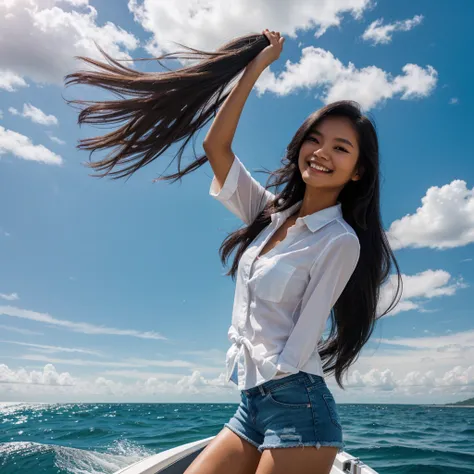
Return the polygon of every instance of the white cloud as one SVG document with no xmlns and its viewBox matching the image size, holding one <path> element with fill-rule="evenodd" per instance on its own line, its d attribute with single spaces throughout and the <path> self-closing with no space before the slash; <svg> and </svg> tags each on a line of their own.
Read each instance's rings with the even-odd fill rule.
<svg viewBox="0 0 474 474">
<path fill-rule="evenodd" d="M 454 180 L 449 184 L 440 187 L 434 186 L 430 187 L 422 199 L 422 204 L 413 215 L 408 214 L 392 223 L 387 233 L 391 246 L 394 250 L 406 247 L 421 248 L 426 247 L 434 249 L 446 249 L 464 246 L 474 242 L 474 189 L 468 189 L 465 180 Z"/>
<path fill-rule="evenodd" d="M 77 7 L 81 7 L 90 5 L 89 4 L 89 0 L 62 0 L 65 1 L 67 3 L 69 3 L 74 6 Z"/>
<path fill-rule="evenodd" d="M 64 75 L 77 69 L 79 65 L 73 57 L 82 55 L 99 58 L 100 54 L 95 46 L 94 41 L 116 58 L 130 58 L 128 52 L 138 47 L 138 40 L 131 34 L 111 22 L 98 25 L 98 11 L 85 0 L 70 0 L 66 2 L 59 0 L 14 0 L 0 3 L 0 63 L 4 69 L 0 74 L 0 87 L 13 91 L 17 87 L 26 86 L 25 77 L 38 83 L 53 83 L 62 84 Z M 61 9 L 62 3 L 69 3 L 67 10 Z"/>
<path fill-rule="evenodd" d="M 133 369 L 129 370 L 109 370 L 102 372 L 102 375 L 137 380 L 147 380 L 153 378 L 159 380 L 179 380 L 183 378 L 183 374 L 157 373 L 159 372 L 136 370 Z"/>
<path fill-rule="evenodd" d="M 394 374 L 390 369 L 381 370 L 377 369 L 370 369 L 367 373 L 363 374 L 358 370 L 354 370 L 348 378 L 347 388 L 360 387 L 367 387 L 374 388 L 385 391 L 397 391 L 406 393 L 407 395 L 413 392 L 419 392 L 425 394 L 435 391 L 443 391 L 444 388 L 452 389 L 454 387 L 470 387 L 474 386 L 474 364 L 466 367 L 457 366 L 437 377 L 433 370 L 425 371 L 409 371 L 404 377 L 397 379 Z"/>
<path fill-rule="evenodd" d="M 66 142 L 55 136 L 51 135 L 49 136 L 52 141 L 60 145 L 64 145 Z"/>
<path fill-rule="evenodd" d="M 0 70 L 0 89 L 3 89 L 12 92 L 16 91 L 18 87 L 28 87 L 28 85 L 22 77 L 9 70 Z M 0 26 L 2 21 L 0 14 Z M 0 36 L 0 43 L 2 41 Z M 0 4 L 0 8 L 2 7 Z"/>
<path fill-rule="evenodd" d="M 33 145 L 28 137 L 16 132 L 4 128 L 0 126 L 0 155 L 6 153 L 10 153 L 21 159 L 39 162 L 52 165 L 61 165 L 63 162 L 62 157 L 58 155 L 42 145 Z"/>
<path fill-rule="evenodd" d="M 403 288 L 402 296 L 398 305 L 384 317 L 393 316 L 403 311 L 416 310 L 422 312 L 427 312 L 423 306 L 428 303 L 431 299 L 442 296 L 452 296 L 459 290 L 467 287 L 462 278 L 454 279 L 448 272 L 441 270 L 433 270 L 429 269 L 414 275 L 408 275 L 402 274 Z M 387 309 L 394 296 L 397 280 L 396 275 L 391 275 L 388 280 L 381 289 L 379 300 L 377 313 L 380 314 Z"/>
<path fill-rule="evenodd" d="M 129 0 L 128 5 L 136 20 L 147 31 L 153 34 L 147 46 L 148 51 L 153 55 L 176 50 L 176 46 L 171 41 L 200 49 L 213 51 L 231 38 L 252 33 L 259 33 L 266 27 L 293 38 L 300 32 L 315 30 L 315 37 L 321 36 L 328 28 L 340 25 L 343 15 L 347 13 L 357 18 L 370 6 L 372 0 L 294 0 L 286 2 L 279 2 L 277 8 L 273 0 L 259 0 L 256 6 L 255 0 L 242 0 L 230 2 L 223 2 L 219 0 L 206 0 L 206 2 L 197 2 L 193 0 L 175 0 L 171 2 L 159 2 L 152 0 Z"/>
<path fill-rule="evenodd" d="M 0 293 L 0 298 L 5 300 L 12 301 L 19 300 L 19 297 L 17 293 L 6 294 Z"/>
<path fill-rule="evenodd" d="M 42 371 L 34 371 L 28 372 L 22 368 L 16 371 L 10 369 L 6 364 L 0 364 L 0 384 L 20 384 L 24 390 L 24 387 L 30 385 L 61 386 L 73 386 L 75 382 L 68 372 L 58 373 L 52 364 L 47 364 Z"/>
<path fill-rule="evenodd" d="M 458 104 L 459 103 L 459 99 L 455 97 L 454 97 L 450 99 L 449 102 L 450 105 Z"/>
<path fill-rule="evenodd" d="M 158 340 L 167 338 L 154 331 L 140 331 L 132 329 L 121 329 L 103 326 L 82 322 L 76 322 L 65 320 L 57 319 L 46 313 L 41 313 L 10 306 L 0 306 L 0 315 L 30 320 L 60 327 L 76 332 L 87 334 L 101 334 L 125 336 L 137 337 L 137 338 Z"/>
<path fill-rule="evenodd" d="M 370 41 L 374 44 L 387 44 L 391 42 L 393 33 L 397 31 L 408 31 L 419 25 L 423 20 L 423 15 L 416 15 L 411 19 L 405 20 L 383 25 L 383 18 L 376 20 L 370 24 L 361 37 L 366 41 Z"/>
<path fill-rule="evenodd" d="M 21 113 L 16 109 L 12 107 L 8 109 L 12 114 L 16 115 L 20 115 L 23 117 L 28 118 L 33 122 L 39 124 L 48 126 L 51 125 L 58 125 L 58 119 L 53 115 L 49 115 L 45 114 L 42 110 L 30 104 L 23 104 L 23 112 Z"/>
<path fill-rule="evenodd" d="M 393 77 L 388 73 L 375 66 L 358 69 L 351 62 L 346 66 L 330 52 L 323 49 L 310 46 L 303 49 L 299 63 L 286 62 L 284 71 L 277 76 L 268 68 L 261 75 L 256 84 L 257 93 L 262 94 L 269 91 L 282 96 L 292 93 L 301 89 L 323 88 L 324 92 L 322 100 L 326 103 L 341 99 L 350 99 L 358 101 L 364 109 L 369 109 L 381 102 L 399 95 L 401 99 L 411 99 L 425 97 L 431 94 L 437 83 L 437 71 L 430 66 L 423 68 L 414 64 L 407 64 L 402 68 L 403 74 Z"/>
<path fill-rule="evenodd" d="M 31 343 L 27 343 L 18 341 L 0 340 L 0 343 L 18 345 L 34 349 L 38 349 L 43 352 L 50 353 L 64 352 L 69 353 L 78 353 L 97 356 L 101 356 L 102 354 L 101 352 L 87 349 L 76 348 L 68 347 L 54 346 Z"/>
<path fill-rule="evenodd" d="M 216 349 L 209 349 L 205 350 L 183 351 L 182 355 L 192 356 L 195 360 L 197 357 L 200 361 L 204 361 L 211 364 L 220 365 L 224 361 L 226 356 L 226 352 Z"/>
<path fill-rule="evenodd" d="M 397 385 L 397 383 L 394 378 L 393 372 L 389 369 L 382 370 L 376 369 L 372 369 L 363 375 L 355 369 L 348 379 L 347 387 L 356 387 L 366 386 L 385 391 L 391 391 L 395 389 Z"/>
<path fill-rule="evenodd" d="M 131 363 L 136 364 L 137 367 L 155 367 L 178 368 L 191 368 L 195 366 L 195 363 L 187 361 L 181 360 L 151 360 L 140 358 L 130 358 L 126 359 Z"/>
<path fill-rule="evenodd" d="M 136 358 L 132 357 L 121 360 L 107 361 L 109 360 L 70 359 L 62 358 L 54 358 L 47 354 L 61 351 L 53 346 L 42 346 L 46 347 L 45 354 L 28 353 L 23 355 L 9 357 L 15 359 L 58 364 L 62 366 L 97 367 L 110 367 L 120 369 L 141 369 L 136 371 L 143 379 L 143 368 L 149 368 L 179 370 L 185 369 L 190 370 L 198 370 L 202 373 L 208 374 L 221 373 L 224 362 L 224 358 L 216 362 L 217 366 L 205 366 L 201 363 L 196 361 L 192 362 L 184 360 L 165 360 Z M 90 350 L 89 353 L 95 353 L 92 355 L 100 355 Z M 81 352 L 78 350 L 72 350 L 68 352 Z M 38 350 L 39 345 L 36 345 Z M 46 348 L 51 347 L 51 349 Z"/>
<path fill-rule="evenodd" d="M 92 400 L 96 401 L 113 400 L 140 401 L 215 401 L 236 401 L 238 397 L 238 392 L 234 384 L 225 384 L 223 374 L 213 379 L 204 378 L 198 370 L 189 375 L 177 377 L 173 374 L 151 374 L 154 375 L 143 379 L 140 375 L 134 383 L 128 380 L 124 382 L 111 380 L 101 376 L 92 379 L 74 378 L 67 372 L 59 373 L 52 364 L 46 364 L 42 371 L 33 370 L 29 372 L 23 368 L 13 369 L 4 364 L 0 364 L 0 398 L 4 398 L 6 393 L 10 397 L 25 401 L 32 399 L 36 401 L 58 401 L 62 399 L 69 401 L 78 400 L 83 401 Z"/>
<path fill-rule="evenodd" d="M 61 401 L 116 401 L 138 402 L 143 401 L 172 402 L 238 402 L 238 390 L 234 384 L 225 382 L 225 378 L 223 373 L 213 378 L 204 377 L 197 369 L 189 375 L 183 375 L 135 371 L 131 370 L 111 370 L 91 378 L 74 377 L 68 372 L 59 372 L 53 364 L 46 364 L 42 370 L 13 369 L 4 364 L 0 364 L 0 398 L 26 401 L 30 400 L 54 402 Z M 467 398 L 466 393 L 474 387 L 474 365 L 452 365 L 448 370 L 418 369 L 415 364 L 408 364 L 400 373 L 397 367 L 358 369 L 352 370 L 345 385 L 349 390 L 339 393 L 337 388 L 330 388 L 335 394 L 338 401 L 345 402 L 344 397 L 358 397 L 360 402 L 370 400 L 409 403 L 448 402 L 447 397 L 456 400 Z M 107 377 L 118 378 L 122 380 L 113 380 Z M 411 350 L 412 358 L 417 359 Z"/>
<path fill-rule="evenodd" d="M 436 403 L 448 403 L 447 396 L 452 401 L 458 401 L 469 397 L 468 392 L 474 393 L 474 367 L 471 363 L 474 359 L 474 330 L 418 337 L 402 337 L 374 339 L 363 351 L 357 362 L 352 366 L 348 380 L 348 394 L 341 392 L 340 396 L 343 400 L 352 397 L 356 387 L 358 396 L 379 401 L 413 403 L 425 403 L 429 401 Z"/>
<path fill-rule="evenodd" d="M 109 361 L 99 360 L 77 359 L 54 358 L 48 355 L 36 354 L 29 353 L 14 358 L 22 360 L 34 361 L 41 362 L 72 366 L 85 367 L 104 367 L 127 368 L 139 368 L 141 367 L 138 363 L 123 361 Z"/>
<path fill-rule="evenodd" d="M 43 333 L 26 329 L 5 325 L 0 325 L 0 329 L 7 331 L 13 332 L 25 335 L 43 335 Z"/>
<path fill-rule="evenodd" d="M 474 330 L 452 333 L 448 335 L 424 337 L 417 337 L 413 338 L 405 337 L 399 337 L 390 339 L 384 338 L 379 338 L 377 342 L 397 347 L 423 350 L 428 349 L 439 354 L 440 353 L 460 353 L 474 351 Z"/>
</svg>

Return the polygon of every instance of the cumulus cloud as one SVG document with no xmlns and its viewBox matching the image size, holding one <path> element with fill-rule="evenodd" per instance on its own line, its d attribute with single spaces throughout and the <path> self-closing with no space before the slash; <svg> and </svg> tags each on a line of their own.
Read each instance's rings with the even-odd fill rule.
<svg viewBox="0 0 474 474">
<path fill-rule="evenodd" d="M 453 296 L 460 289 L 467 288 L 468 284 L 464 283 L 462 278 L 454 278 L 447 272 L 443 270 L 433 270 L 429 269 L 414 275 L 410 275 L 402 274 L 403 292 L 400 301 L 396 307 L 384 317 L 393 316 L 401 312 L 412 310 L 425 311 L 424 306 L 434 298 L 444 296 Z M 381 289 L 378 305 L 378 314 L 382 314 L 388 307 L 394 296 L 397 280 L 395 274 L 391 276 Z"/>
<path fill-rule="evenodd" d="M 179 376 L 175 374 L 141 374 L 137 375 L 111 371 L 102 375 L 89 378 L 73 376 L 68 372 L 59 372 L 53 364 L 46 364 L 42 370 L 13 369 L 4 364 L 0 364 L 0 395 L 21 400 L 47 401 L 51 402 L 64 400 L 71 401 L 94 401 L 117 400 L 130 402 L 151 401 L 157 402 L 173 400 L 175 402 L 189 401 L 238 402 L 238 391 L 234 383 L 226 383 L 224 374 L 220 373 L 217 377 L 207 378 L 197 369 L 189 375 Z M 413 403 L 413 395 L 423 395 L 426 404 L 429 395 L 439 394 L 443 397 L 455 395 L 461 400 L 462 393 L 474 386 L 474 365 L 456 365 L 445 371 L 423 370 L 406 370 L 398 376 L 393 369 L 371 368 L 367 370 L 354 369 L 345 383 L 352 397 L 356 392 L 359 397 L 368 398 L 375 395 L 379 400 L 387 396 L 396 397 L 400 401 Z M 116 380 L 116 375 L 127 378 L 124 380 Z"/>
<path fill-rule="evenodd" d="M 340 25 L 344 14 L 349 14 L 356 18 L 361 18 L 362 14 L 371 4 L 371 0 L 293 0 L 289 2 L 279 2 L 277 9 L 272 0 L 259 0 L 257 9 L 254 0 L 241 0 L 228 3 L 217 0 L 208 0 L 204 3 L 193 0 L 176 0 L 172 2 L 157 2 L 153 0 L 129 0 L 128 6 L 135 19 L 144 29 L 153 35 L 147 45 L 148 51 L 154 56 L 177 49 L 171 41 L 192 47 L 212 51 L 232 38 L 252 33 L 260 33 L 264 27 L 268 27 L 292 38 L 296 38 L 298 32 L 315 30 L 315 36 L 319 38 L 328 28 Z"/>
<path fill-rule="evenodd" d="M 340 25 L 343 14 L 348 13 L 359 18 L 372 2 L 363 0 L 345 1 L 320 0 L 312 2 L 301 0 L 288 2 L 276 9 L 270 0 L 259 1 L 259 9 L 255 10 L 250 0 L 234 2 L 232 8 L 216 0 L 211 0 L 199 6 L 193 0 L 180 0 L 172 4 L 145 0 L 129 0 L 129 7 L 138 22 L 154 35 L 147 46 L 150 54 L 157 55 L 178 49 L 170 40 L 204 50 L 214 50 L 232 38 L 252 32 L 260 32 L 264 23 L 271 24 L 273 29 L 296 39 L 298 31 L 316 30 L 316 37 L 325 32 L 328 27 Z M 381 101 L 398 96 L 402 99 L 412 99 L 429 95 L 437 83 L 437 71 L 430 66 L 424 68 L 414 64 L 404 65 L 403 73 L 395 77 L 373 65 L 359 70 L 351 63 L 345 66 L 329 52 L 322 49 L 309 46 L 303 49 L 300 61 L 295 64 L 287 61 L 285 70 L 277 77 L 267 68 L 256 83 L 256 89 L 259 94 L 270 91 L 280 95 L 286 95 L 303 88 L 323 87 L 324 91 L 323 101 L 328 102 L 343 98 L 358 100 L 368 110 Z M 251 16 L 247 15 L 250 10 L 254 12 Z"/>
<path fill-rule="evenodd" d="M 466 367 L 460 366 L 456 366 L 437 377 L 433 370 L 421 371 L 417 370 L 408 372 L 402 378 L 397 378 L 391 369 L 380 370 L 375 368 L 370 370 L 364 374 L 358 370 L 354 370 L 348 378 L 347 388 L 362 387 L 372 388 L 383 391 L 394 391 L 405 392 L 406 394 L 415 393 L 432 393 L 436 391 L 446 391 L 443 389 L 449 389 L 463 387 L 470 387 L 474 386 L 474 364 Z"/>
<path fill-rule="evenodd" d="M 358 101 L 364 109 L 372 108 L 381 102 L 398 96 L 404 100 L 426 97 L 434 90 L 437 82 L 437 72 L 431 65 L 424 68 L 414 64 L 406 64 L 402 69 L 403 73 L 394 77 L 385 71 L 375 66 L 370 66 L 358 70 L 351 62 L 346 66 L 330 52 L 323 49 L 310 46 L 303 49 L 299 62 L 295 63 L 287 61 L 284 70 L 278 76 L 267 68 L 257 81 L 256 88 L 258 95 L 269 91 L 281 96 L 287 95 L 302 89 L 323 88 L 322 100 L 326 103 L 341 99 L 350 99 Z"/>
<path fill-rule="evenodd" d="M 8 109 L 11 113 L 15 115 L 19 115 L 23 117 L 28 118 L 33 122 L 39 124 L 48 126 L 51 125 L 58 125 L 58 119 L 53 115 L 49 115 L 45 114 L 42 110 L 30 104 L 23 104 L 23 112 L 21 113 L 16 109 L 12 107 Z"/>
<path fill-rule="evenodd" d="M 382 370 L 372 369 L 365 374 L 361 374 L 358 370 L 354 371 L 348 379 L 347 387 L 361 387 L 366 386 L 383 390 L 391 391 L 398 385 L 394 378 L 393 372 L 389 369 Z"/>
<path fill-rule="evenodd" d="M 422 199 L 422 205 L 412 214 L 408 214 L 400 219 L 393 222 L 388 230 L 387 235 L 391 246 L 394 250 L 406 247 L 419 248 L 425 247 L 442 250 L 464 246 L 474 242 L 474 189 L 468 189 L 465 180 L 453 180 L 452 182 L 441 187 L 435 186 L 430 187 Z"/>
<path fill-rule="evenodd" d="M 22 368 L 15 370 L 10 369 L 6 364 L 0 364 L 0 384 L 21 384 L 23 389 L 28 385 L 62 386 L 74 386 L 75 382 L 68 372 L 58 373 L 52 364 L 45 365 L 42 371 L 38 371 L 34 370 L 29 372 Z"/>
<path fill-rule="evenodd" d="M 362 36 L 364 40 L 372 42 L 374 44 L 387 44 L 391 42 L 393 33 L 397 31 L 409 31 L 423 22 L 423 15 L 416 15 L 411 19 L 407 19 L 402 21 L 398 21 L 384 25 L 383 24 L 383 18 L 378 19 L 371 23 Z"/>
<path fill-rule="evenodd" d="M 358 388 L 357 394 L 380 401 L 385 398 L 382 392 L 378 389 L 378 385 L 390 386 L 389 380 L 393 382 L 391 393 L 397 401 L 407 401 L 411 403 L 425 403 L 429 400 L 446 403 L 446 396 L 455 397 L 460 401 L 463 393 L 474 392 L 473 366 L 474 354 L 474 330 L 425 335 L 413 337 L 374 338 L 363 350 L 356 363 L 351 369 L 348 379 L 351 388 Z"/>
<path fill-rule="evenodd" d="M 111 22 L 99 26 L 97 10 L 85 0 L 14 0 L 0 3 L 0 63 L 3 69 L 0 73 L 0 87 L 12 91 L 19 87 L 26 86 L 25 78 L 40 83 L 62 83 L 64 75 L 79 67 L 73 56 L 101 57 L 95 45 L 94 41 L 116 58 L 125 59 L 130 58 L 129 52 L 137 48 L 139 43 L 135 36 Z M 66 9 L 63 9 L 65 3 L 69 4 Z M 46 50 L 51 54 L 45 54 Z"/>
<path fill-rule="evenodd" d="M 140 331 L 132 329 L 121 329 L 95 325 L 90 323 L 69 321 L 55 318 L 46 313 L 42 313 L 10 306 L 0 306 L 0 315 L 10 316 L 16 318 L 25 319 L 60 327 L 76 332 L 87 334 L 102 334 L 137 337 L 144 339 L 152 339 L 154 340 L 167 339 L 159 333 L 152 331 Z"/>
<path fill-rule="evenodd" d="M 21 134 L 0 126 L 0 155 L 8 153 L 25 160 L 41 162 L 42 163 L 52 165 L 61 165 L 63 162 L 63 158 L 42 145 L 33 145 L 29 138 Z"/>
<path fill-rule="evenodd" d="M 67 372 L 58 372 L 53 364 L 46 364 L 42 371 L 28 371 L 23 368 L 13 369 L 4 364 L 0 364 L 0 395 L 4 393 L 13 394 L 19 399 L 24 400 L 31 398 L 38 401 L 42 398 L 51 401 L 55 401 L 63 397 L 69 401 L 90 399 L 100 401 L 107 399 L 134 401 L 170 401 L 202 400 L 218 401 L 224 398 L 228 400 L 239 398 L 235 385 L 225 383 L 223 374 L 215 378 L 205 378 L 199 371 L 195 371 L 190 375 L 175 377 L 163 377 L 159 374 L 132 382 L 117 381 L 101 376 L 89 379 L 73 377 Z"/>
<path fill-rule="evenodd" d="M 0 69 L 0 88 L 10 92 L 13 92 L 17 90 L 21 87 L 27 87 L 28 85 L 24 79 L 21 76 L 9 70 Z M 0 25 L 2 21 L 0 17 Z M 2 7 L 0 4 L 0 9 Z M 2 41 L 0 38 L 0 42 Z"/>
</svg>

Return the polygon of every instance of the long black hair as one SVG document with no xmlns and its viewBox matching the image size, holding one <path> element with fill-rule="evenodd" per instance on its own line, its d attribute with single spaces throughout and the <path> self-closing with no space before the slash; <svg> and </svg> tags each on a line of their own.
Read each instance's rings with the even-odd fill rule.
<svg viewBox="0 0 474 474">
<path fill-rule="evenodd" d="M 163 154 L 172 144 L 181 143 L 171 163 L 177 158 L 177 172 L 156 179 L 176 181 L 208 162 L 206 155 L 198 157 L 189 165 L 181 169 L 183 151 L 195 134 L 215 116 L 219 107 L 231 92 L 232 84 L 246 67 L 269 43 L 265 35 L 252 34 L 231 41 L 214 52 L 206 52 L 184 47 L 188 51 L 167 54 L 150 60 L 179 59 L 200 60 L 195 64 L 180 69 L 153 73 L 144 73 L 125 66 L 102 51 L 107 62 L 81 57 L 90 66 L 96 69 L 79 71 L 66 76 L 66 84 L 89 84 L 112 92 L 119 97 L 115 100 L 94 101 L 74 100 L 69 102 L 84 106 L 79 115 L 78 123 L 117 125 L 117 129 L 101 136 L 81 140 L 78 147 L 88 151 L 111 150 L 108 156 L 96 162 L 89 162 L 88 166 L 98 172 L 94 176 L 107 176 L 114 179 L 128 177 Z M 358 136 L 360 154 L 357 165 L 361 178 L 357 181 L 349 181 L 339 194 L 343 216 L 357 233 L 361 249 L 358 263 L 350 279 L 332 310 L 330 335 L 318 346 L 325 374 L 334 374 L 338 385 L 343 389 L 342 376 L 355 361 L 374 330 L 376 321 L 395 307 L 401 297 L 402 283 L 399 267 L 383 230 L 380 212 L 379 148 L 375 126 L 367 116 L 363 115 L 358 104 L 351 101 L 339 101 L 325 106 L 310 115 L 298 129 L 288 146 L 280 168 L 271 173 L 265 187 L 279 189 L 275 196 L 251 223 L 229 234 L 218 249 L 223 266 L 235 250 L 235 257 L 227 274 L 235 279 L 239 261 L 245 250 L 260 232 L 269 224 L 272 213 L 284 210 L 303 199 L 305 187 L 298 165 L 299 150 L 310 130 L 319 122 L 330 116 L 345 117 L 350 120 Z M 384 311 L 377 312 L 381 287 L 388 278 L 393 263 L 397 277 L 397 285 L 392 302 Z"/>
</svg>

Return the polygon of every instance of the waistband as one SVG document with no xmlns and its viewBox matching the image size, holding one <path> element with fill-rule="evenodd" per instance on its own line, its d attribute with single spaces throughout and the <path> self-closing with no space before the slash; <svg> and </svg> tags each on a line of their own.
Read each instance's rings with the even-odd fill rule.
<svg viewBox="0 0 474 474">
<path fill-rule="evenodd" d="M 260 385 L 256 386 L 246 390 L 242 390 L 243 393 L 248 396 L 259 394 L 262 395 L 266 395 L 277 387 L 292 382 L 300 381 L 306 384 L 307 386 L 315 384 L 326 385 L 324 377 L 300 371 L 300 372 L 285 377 L 280 379 L 276 379 L 270 380 Z"/>
</svg>

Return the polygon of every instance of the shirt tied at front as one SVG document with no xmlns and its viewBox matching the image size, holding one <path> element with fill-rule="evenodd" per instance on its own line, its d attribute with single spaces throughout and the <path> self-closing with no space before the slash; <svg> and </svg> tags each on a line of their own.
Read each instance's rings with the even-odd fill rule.
<svg viewBox="0 0 474 474">
<path fill-rule="evenodd" d="M 262 345 L 254 346 L 248 338 L 238 333 L 234 327 L 229 328 L 229 339 L 232 343 L 232 344 L 227 353 L 226 362 L 227 360 L 227 375 L 226 380 L 230 381 L 236 364 L 238 364 L 239 356 L 243 356 L 244 367 L 248 367 L 248 364 L 253 363 L 260 374 L 265 380 L 270 380 L 278 371 L 276 363 L 279 355 L 276 355 L 271 358 L 265 358 L 266 348 Z M 275 359 L 274 362 L 270 359 Z"/>
</svg>

